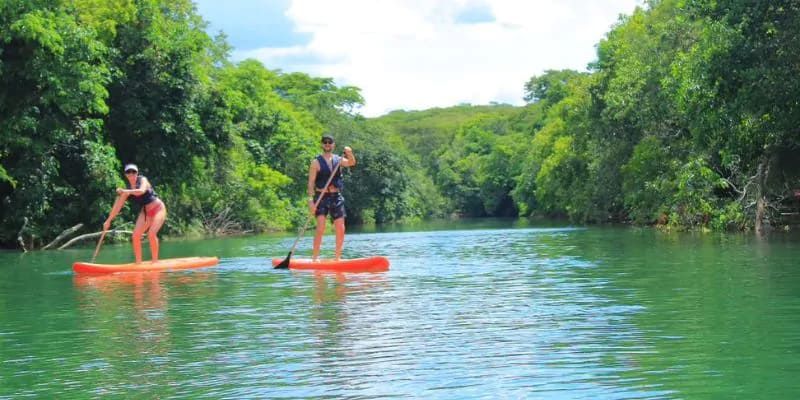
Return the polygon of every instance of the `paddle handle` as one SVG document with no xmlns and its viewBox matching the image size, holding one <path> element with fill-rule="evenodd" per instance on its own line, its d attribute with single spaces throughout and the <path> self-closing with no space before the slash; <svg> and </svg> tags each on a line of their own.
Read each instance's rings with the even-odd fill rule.
<svg viewBox="0 0 800 400">
<path fill-rule="evenodd" d="M 101 246 L 103 242 L 105 236 L 107 232 L 108 231 L 104 230 L 103 231 L 97 244 L 91 261 L 93 264 L 99 252 Z"/>
<path fill-rule="evenodd" d="M 289 257 L 293 254 L 300 239 L 303 235 L 308 226 L 309 223 L 313 217 L 312 213 L 307 219 L 298 236 L 294 242 L 289 253 Z M 338 171 L 341 165 L 341 161 L 335 167 L 325 185 L 326 192 L 332 180 Z M 316 209 L 324 196 L 324 191 L 319 197 L 314 204 L 314 209 Z"/>
</svg>

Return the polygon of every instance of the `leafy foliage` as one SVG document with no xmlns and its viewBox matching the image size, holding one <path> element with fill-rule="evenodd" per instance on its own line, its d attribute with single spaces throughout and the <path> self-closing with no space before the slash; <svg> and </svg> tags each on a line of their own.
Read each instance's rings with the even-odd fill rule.
<svg viewBox="0 0 800 400">
<path fill-rule="evenodd" d="M 799 131 L 800 112 L 800 5 L 792 1 L 748 2 L 729 0 L 652 0 L 619 21 L 597 44 L 597 58 L 588 71 L 548 70 L 523 83 L 527 105 L 459 106 L 418 111 L 396 111 L 371 120 L 357 114 L 364 101 L 357 87 L 336 85 L 331 78 L 272 70 L 252 59 L 232 64 L 224 34 L 211 39 L 191 0 L 9 0 L 0 2 L 0 232 L 1 246 L 15 246 L 20 227 L 25 240 L 40 244 L 79 222 L 98 228 L 113 199 L 121 164 L 136 161 L 171 209 L 165 232 L 218 234 L 287 229 L 305 220 L 305 177 L 323 131 L 335 134 L 339 148 L 349 144 L 357 155 L 358 165 L 346 173 L 349 222 L 379 223 L 445 216 L 562 216 L 578 222 L 618 221 L 704 229 L 763 229 L 800 186 Z"/>
<path fill-rule="evenodd" d="M 431 208 L 422 197 L 437 193 L 428 179 L 427 189 L 409 184 L 418 160 L 406 154 L 388 154 L 379 130 L 353 112 L 363 101 L 357 87 L 337 87 L 330 79 L 270 70 L 252 59 L 233 64 L 226 59 L 230 49 L 222 35 L 211 39 L 205 32 L 206 25 L 190 1 L 136 0 L 71 0 L 57 1 L 11 0 L 0 4 L 0 109 L 5 117 L 0 120 L 0 196 L 1 212 L 0 246 L 15 246 L 17 232 L 24 224 L 26 239 L 48 240 L 65 228 L 80 222 L 98 229 L 114 198 L 114 188 L 122 185 L 120 165 L 135 161 L 171 210 L 165 231 L 169 234 L 203 233 L 208 234 L 287 229 L 304 220 L 307 208 L 303 201 L 308 164 L 315 154 L 322 131 L 343 129 L 340 143 L 349 144 L 368 161 L 353 174 L 362 193 L 348 205 L 354 220 L 367 213 L 378 222 L 431 215 Z"/>
<path fill-rule="evenodd" d="M 62 220 L 92 219 L 98 217 L 98 211 L 89 207 L 95 204 L 92 194 L 113 188 L 115 164 L 112 157 L 113 149 L 101 143 L 101 117 L 108 109 L 105 103 L 108 93 L 105 87 L 109 80 L 109 70 L 104 60 L 107 50 L 103 44 L 94 38 L 92 30 L 83 26 L 57 2 L 26 2 L 4 3 L 0 19 L 0 111 L 0 122 L 0 165 L 0 190 L 2 237 L 7 238 L 22 226 L 25 218 L 29 220 L 28 229 L 40 238 L 52 235 L 58 227 L 50 223 L 51 219 Z M 75 207 L 63 207 L 64 203 L 79 205 Z"/>
</svg>

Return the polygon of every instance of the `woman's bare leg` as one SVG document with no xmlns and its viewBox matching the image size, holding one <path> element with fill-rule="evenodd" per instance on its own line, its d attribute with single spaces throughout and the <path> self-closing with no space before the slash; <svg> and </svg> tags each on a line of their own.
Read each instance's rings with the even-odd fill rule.
<svg viewBox="0 0 800 400">
<path fill-rule="evenodd" d="M 141 212 L 137 218 L 134 230 L 132 236 L 132 245 L 135 259 L 135 263 L 142 263 L 142 258 L 141 239 L 147 227 L 147 223 L 145 217 L 145 213 Z"/>
<path fill-rule="evenodd" d="M 151 251 L 151 258 L 152 262 L 157 262 L 159 258 L 159 253 L 160 245 L 159 240 L 157 235 L 159 231 L 165 222 L 167 213 L 166 209 L 163 205 L 160 211 L 158 211 L 155 216 L 152 217 L 149 229 L 148 230 L 148 238 Z"/>
</svg>

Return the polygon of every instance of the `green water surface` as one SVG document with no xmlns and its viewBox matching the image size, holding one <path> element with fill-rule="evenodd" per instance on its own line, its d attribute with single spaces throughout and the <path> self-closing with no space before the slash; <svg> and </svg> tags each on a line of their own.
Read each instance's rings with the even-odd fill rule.
<svg viewBox="0 0 800 400">
<path fill-rule="evenodd" d="M 393 398 L 795 399 L 800 391 L 800 238 L 783 234 L 762 239 L 746 234 L 677 234 L 644 229 L 595 227 L 540 227 L 504 221 L 464 221 L 349 233 L 344 254 L 352 258 L 377 254 L 388 256 L 392 264 L 388 273 L 339 275 L 273 270 L 268 265 L 269 257 L 284 257 L 295 237 L 254 237 L 162 242 L 162 257 L 216 255 L 222 259 L 218 267 L 181 272 L 92 277 L 74 276 L 71 263 L 91 258 L 93 244 L 79 249 L 28 253 L 0 252 L 0 398 L 317 398 L 324 397 Z M 103 246 L 98 262 L 130 262 L 132 257 L 128 244 Z M 299 255 L 307 255 L 311 240 L 305 237 L 299 244 Z M 327 236 L 323 247 L 330 256 L 333 237 Z"/>
</svg>

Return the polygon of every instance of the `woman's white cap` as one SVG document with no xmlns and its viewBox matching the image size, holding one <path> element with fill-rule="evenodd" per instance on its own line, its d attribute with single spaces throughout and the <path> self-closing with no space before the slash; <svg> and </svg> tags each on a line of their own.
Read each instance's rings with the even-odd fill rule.
<svg viewBox="0 0 800 400">
<path fill-rule="evenodd" d="M 138 167 L 134 164 L 128 164 L 124 167 L 123 171 L 127 171 L 132 170 L 138 172 Z"/>
</svg>

